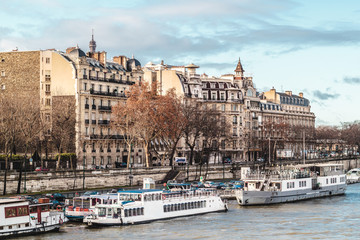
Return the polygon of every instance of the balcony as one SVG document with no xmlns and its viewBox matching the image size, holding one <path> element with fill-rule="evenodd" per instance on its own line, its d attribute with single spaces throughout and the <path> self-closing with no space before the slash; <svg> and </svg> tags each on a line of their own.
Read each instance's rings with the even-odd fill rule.
<svg viewBox="0 0 360 240">
<path fill-rule="evenodd" d="M 88 79 L 88 76 L 87 75 L 83 75 L 82 78 L 84 79 Z"/>
<path fill-rule="evenodd" d="M 107 152 L 110 153 L 111 151 L 110 147 L 109 149 L 108 147 Z"/>
<path fill-rule="evenodd" d="M 96 110 L 96 105 L 93 104 L 92 107 L 93 110 Z"/>
<path fill-rule="evenodd" d="M 91 122 L 92 124 L 96 124 L 96 120 L 92 120 Z"/>
<path fill-rule="evenodd" d="M 119 93 L 115 91 L 111 92 L 107 91 L 96 91 L 92 89 L 90 89 L 90 94 L 97 95 L 107 96 L 118 97 L 125 97 L 125 94 L 123 93 Z"/>
<path fill-rule="evenodd" d="M 135 82 L 126 80 L 127 81 L 115 79 L 116 78 L 112 77 L 106 78 L 93 76 L 89 76 L 90 81 L 91 80 L 103 82 L 108 82 L 122 84 L 131 85 L 135 84 Z"/>
<path fill-rule="evenodd" d="M 111 111 L 111 106 L 98 106 L 98 110 L 103 111 Z"/>
<path fill-rule="evenodd" d="M 109 121 L 107 120 L 98 120 L 98 124 L 105 125 L 109 124 Z"/>
<path fill-rule="evenodd" d="M 89 104 L 85 104 L 85 109 L 89 109 Z"/>
<path fill-rule="evenodd" d="M 92 134 L 91 136 L 90 134 L 90 139 L 124 139 L 124 136 L 122 135 L 102 135 Z"/>
<path fill-rule="evenodd" d="M 89 124 L 89 119 L 85 119 L 85 124 Z"/>
</svg>

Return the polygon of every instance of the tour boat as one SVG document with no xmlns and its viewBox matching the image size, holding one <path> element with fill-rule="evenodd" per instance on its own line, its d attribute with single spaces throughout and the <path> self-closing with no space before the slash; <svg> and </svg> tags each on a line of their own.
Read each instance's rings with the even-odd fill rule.
<svg viewBox="0 0 360 240">
<path fill-rule="evenodd" d="M 90 226 L 95 225 L 101 226 L 112 225 L 122 225 L 144 223 L 153 221 L 201 214 L 216 212 L 227 211 L 227 206 L 216 193 L 216 191 L 202 190 L 165 191 L 156 189 L 143 189 L 139 190 L 133 190 L 123 191 L 118 193 L 118 201 L 114 204 L 97 204 L 93 213 L 84 218 L 84 222 Z"/>
<path fill-rule="evenodd" d="M 70 205 L 65 207 L 65 215 L 69 220 L 74 221 L 83 221 L 84 217 L 92 213 L 95 208 L 96 204 L 113 204 L 117 202 L 117 194 L 111 193 L 108 194 L 94 195 L 93 195 L 74 197 L 71 202 L 72 202 Z"/>
<path fill-rule="evenodd" d="M 320 197 L 344 194 L 346 189 L 346 177 L 344 173 L 342 164 L 318 164 L 312 165 L 308 164 L 300 165 L 282 167 L 282 169 L 264 173 L 255 173 L 247 174 L 244 179 L 244 188 L 236 191 L 236 196 L 237 202 L 241 205 L 259 205 L 289 202 Z"/>
<path fill-rule="evenodd" d="M 356 169 L 352 169 L 346 173 L 346 179 L 348 184 L 355 183 L 356 183 L 360 182 L 360 168 L 354 168 Z"/>
<path fill-rule="evenodd" d="M 23 199 L 2 198 L 4 199 L 0 199 L 0 239 L 11 236 L 28 235 L 52 231 L 58 231 L 61 225 L 67 221 L 68 221 L 63 212 L 57 211 L 50 211 L 50 206 L 49 199 L 39 199 L 39 204 L 29 204 L 29 202 Z"/>
</svg>

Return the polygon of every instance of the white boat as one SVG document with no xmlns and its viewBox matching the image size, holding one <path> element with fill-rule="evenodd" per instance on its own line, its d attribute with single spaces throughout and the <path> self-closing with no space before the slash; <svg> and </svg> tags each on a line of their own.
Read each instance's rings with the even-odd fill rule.
<svg viewBox="0 0 360 240">
<path fill-rule="evenodd" d="M 109 193 L 107 194 L 96 195 L 84 196 L 74 197 L 72 200 L 70 205 L 65 207 L 65 215 L 69 220 L 74 221 L 83 221 L 84 217 L 90 214 L 94 211 L 96 204 L 114 204 L 116 203 L 118 198 L 116 193 Z"/>
<path fill-rule="evenodd" d="M 103 204 L 96 205 L 94 213 L 85 217 L 83 221 L 89 225 L 122 225 L 144 223 L 159 220 L 216 212 L 227 211 L 227 205 L 220 198 L 215 191 L 201 190 L 188 190 L 176 192 L 166 191 L 155 189 L 144 189 L 140 190 L 135 190 L 123 191 L 118 193 L 118 203 L 109 205 Z"/>
<path fill-rule="evenodd" d="M 263 173 L 256 173 L 248 174 L 244 179 L 244 188 L 236 191 L 236 196 L 237 202 L 241 205 L 261 205 L 296 201 L 320 197 L 344 194 L 346 189 L 346 178 L 344 173 L 342 164 L 317 164 L 313 165 L 307 164 L 287 167 L 281 170 L 275 170 L 271 172 Z"/>
<path fill-rule="evenodd" d="M 29 202 L 23 199 L 17 199 L 5 198 L 0 200 L 0 238 L 11 236 L 28 235 L 59 230 L 60 226 L 68 220 L 65 216 L 63 212 L 55 211 L 50 211 L 50 206 L 49 199 L 40 199 L 38 204 L 30 205 Z"/>
<path fill-rule="evenodd" d="M 355 168 L 350 170 L 346 173 L 346 175 L 347 183 L 349 184 L 353 183 L 357 183 L 360 182 L 360 168 Z"/>
</svg>

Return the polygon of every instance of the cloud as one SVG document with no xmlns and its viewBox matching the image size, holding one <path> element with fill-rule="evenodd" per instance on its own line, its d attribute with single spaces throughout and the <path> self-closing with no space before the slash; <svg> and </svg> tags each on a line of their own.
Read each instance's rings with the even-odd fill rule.
<svg viewBox="0 0 360 240">
<path fill-rule="evenodd" d="M 313 91 L 313 93 L 314 97 L 320 100 L 326 100 L 335 99 L 339 97 L 341 95 L 339 94 L 333 94 L 326 92 L 321 92 L 320 90 L 317 90 Z"/>
<path fill-rule="evenodd" d="M 346 77 L 343 79 L 344 83 L 353 84 L 360 84 L 360 77 Z"/>
</svg>

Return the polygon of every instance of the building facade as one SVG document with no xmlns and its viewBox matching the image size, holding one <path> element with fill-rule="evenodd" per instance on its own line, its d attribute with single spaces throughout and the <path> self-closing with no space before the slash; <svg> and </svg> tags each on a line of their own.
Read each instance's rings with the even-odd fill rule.
<svg viewBox="0 0 360 240">
<path fill-rule="evenodd" d="M 0 78 L 1 94 L 24 93 L 32 95 L 34 100 L 39 103 L 39 110 L 45 122 L 48 122 L 48 129 L 42 137 L 51 139 L 51 133 L 54 108 L 53 104 L 61 105 L 64 98 L 71 99 L 75 108 L 75 126 L 73 126 L 75 133 L 74 149 L 78 159 L 77 167 L 83 168 L 98 168 L 115 167 L 117 163 L 126 161 L 128 154 L 132 156 L 133 165 L 143 166 L 143 150 L 135 147 L 132 152 L 128 153 L 120 135 L 110 127 L 111 113 L 111 107 L 126 99 L 125 92 L 129 87 L 137 82 L 142 81 L 143 75 L 140 62 L 133 57 L 119 56 L 114 57 L 111 61 L 107 59 L 106 52 L 96 52 L 96 43 L 93 37 L 89 45 L 90 50 L 87 54 L 78 47 L 69 48 L 64 52 L 53 50 L 45 50 L 25 52 L 16 51 L 12 52 L 0 53 Z"/>
<path fill-rule="evenodd" d="M 315 115 L 311 112 L 310 107 L 309 100 L 303 98 L 303 94 L 288 96 L 292 92 L 278 93 L 273 88 L 268 92 L 262 93 L 258 93 L 253 83 L 253 78 L 249 76 L 245 76 L 243 67 L 240 58 L 233 74 L 226 74 L 219 77 L 210 77 L 205 74 L 200 75 L 195 72 L 198 66 L 191 64 L 184 66 L 177 66 L 167 65 L 163 63 L 159 64 L 148 63 L 144 67 L 144 77 L 146 81 L 157 82 L 158 93 L 162 94 L 171 88 L 175 88 L 178 95 L 183 96 L 185 102 L 189 99 L 193 99 L 205 105 L 221 114 L 220 121 L 228 123 L 227 127 L 230 134 L 218 140 L 218 151 L 211 156 L 209 161 L 213 163 L 221 163 L 222 159 L 229 158 L 235 161 L 254 161 L 263 156 L 264 152 L 264 141 L 270 138 L 272 142 L 286 139 L 285 135 L 278 133 L 281 124 L 291 126 L 286 129 L 288 135 L 294 130 L 293 126 L 306 126 L 314 130 L 315 124 Z M 178 155 L 183 156 L 188 156 L 189 150 L 183 139 L 178 146 Z M 268 125 L 277 126 L 277 130 L 269 131 Z M 299 141 L 295 141 L 297 149 L 299 147 Z M 279 148 L 288 148 L 291 146 L 279 146 Z M 202 141 L 199 141 L 199 147 Z"/>
</svg>

